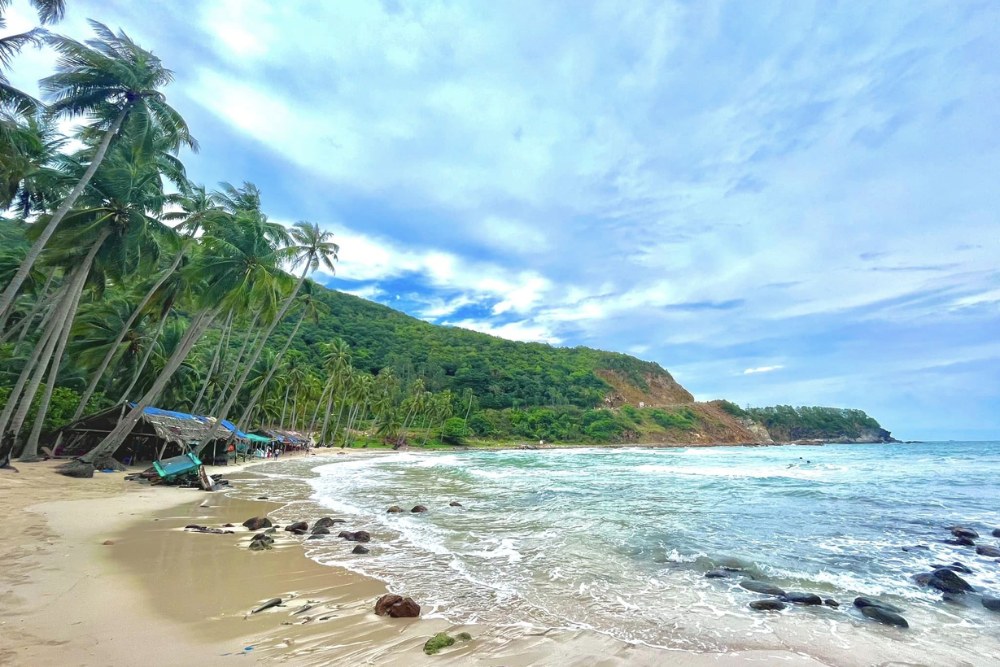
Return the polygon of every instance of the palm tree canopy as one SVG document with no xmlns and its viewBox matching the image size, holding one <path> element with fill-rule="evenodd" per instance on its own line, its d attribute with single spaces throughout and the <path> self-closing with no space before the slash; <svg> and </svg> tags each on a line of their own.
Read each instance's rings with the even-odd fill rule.
<svg viewBox="0 0 1000 667">
<path fill-rule="evenodd" d="M 284 256 L 292 261 L 293 265 L 305 264 L 307 273 L 314 271 L 321 266 L 333 274 L 335 270 L 333 263 L 338 259 L 339 246 L 332 240 L 334 236 L 331 232 L 323 231 L 317 224 L 304 221 L 300 221 L 295 223 L 290 232 L 293 243 L 283 250 Z"/>
<path fill-rule="evenodd" d="M 65 36 L 51 35 L 45 39 L 59 54 L 55 74 L 40 80 L 40 87 L 50 100 L 49 111 L 54 115 L 73 117 L 84 115 L 95 117 L 101 127 L 109 127 L 122 112 L 137 112 L 148 117 L 148 121 L 160 126 L 174 147 L 185 145 L 193 150 L 197 150 L 197 144 L 180 114 L 166 103 L 165 95 L 158 90 L 173 81 L 173 72 L 164 67 L 160 59 L 137 44 L 122 31 L 115 33 L 99 22 L 89 21 L 97 36 L 84 44 Z"/>
</svg>

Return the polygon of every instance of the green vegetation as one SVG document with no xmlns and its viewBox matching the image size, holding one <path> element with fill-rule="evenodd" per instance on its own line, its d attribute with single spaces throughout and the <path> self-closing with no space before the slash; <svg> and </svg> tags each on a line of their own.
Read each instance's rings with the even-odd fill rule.
<svg viewBox="0 0 1000 667">
<path fill-rule="evenodd" d="M 861 410 L 820 407 L 794 407 L 786 406 L 751 408 L 743 411 L 746 416 L 765 426 L 773 439 L 780 441 L 811 439 L 857 438 L 882 432 L 881 424 Z"/>
</svg>

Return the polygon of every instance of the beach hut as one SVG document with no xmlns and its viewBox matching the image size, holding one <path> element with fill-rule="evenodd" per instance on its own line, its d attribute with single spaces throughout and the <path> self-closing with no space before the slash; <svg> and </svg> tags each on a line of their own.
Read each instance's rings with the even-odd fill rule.
<svg viewBox="0 0 1000 667">
<path fill-rule="evenodd" d="M 192 450 L 211 433 L 216 424 L 216 419 L 152 407 L 147 407 L 131 432 L 113 455 L 116 460 L 129 463 L 159 460 L 166 456 L 178 456 Z M 52 440 L 61 443 L 53 454 L 59 457 L 72 457 L 84 454 L 101 441 L 114 428 L 125 413 L 135 407 L 135 403 L 124 403 L 69 424 L 52 434 Z M 209 443 L 212 448 L 218 448 L 235 434 L 241 433 L 229 422 L 223 421 L 215 432 L 216 438 Z"/>
</svg>

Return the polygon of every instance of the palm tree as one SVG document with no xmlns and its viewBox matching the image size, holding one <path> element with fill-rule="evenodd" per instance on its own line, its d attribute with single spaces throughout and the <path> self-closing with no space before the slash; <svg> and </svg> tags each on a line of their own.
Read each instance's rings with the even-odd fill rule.
<svg viewBox="0 0 1000 667">
<path fill-rule="evenodd" d="M 0 104 L 13 108 L 22 113 L 31 113 L 37 109 L 39 103 L 29 95 L 11 86 L 4 72 L 10 68 L 14 56 L 19 53 L 24 46 L 31 45 L 40 46 L 47 33 L 43 28 L 36 28 L 29 31 L 0 38 Z M 40 21 L 43 25 L 54 23 L 63 18 L 65 11 L 65 0 L 31 0 L 31 4 L 35 7 Z M 3 13 L 10 4 L 10 0 L 0 0 L 0 29 L 6 28 L 6 21 Z"/>
<path fill-rule="evenodd" d="M 42 80 L 39 85 L 52 100 L 48 110 L 55 116 L 72 118 L 83 115 L 95 116 L 102 135 L 87 168 L 69 194 L 41 230 L 19 269 L 0 297 L 0 318 L 9 309 L 28 274 L 52 235 L 83 193 L 107 154 L 112 141 L 130 114 L 138 113 L 151 124 L 157 125 L 176 148 L 185 145 L 194 150 L 197 145 L 182 117 L 167 104 L 163 95 L 158 89 L 172 81 L 173 75 L 152 53 L 140 47 L 121 30 L 117 35 L 101 23 L 90 21 L 91 26 L 99 37 L 83 44 L 67 37 L 51 36 L 46 38 L 59 54 L 56 73 Z"/>
<path fill-rule="evenodd" d="M 298 279 L 264 332 L 260 342 L 246 365 L 240 378 L 217 415 L 219 421 L 226 419 L 241 390 L 251 369 L 256 363 L 275 327 L 283 319 L 302 286 L 309 272 L 323 266 L 333 272 L 333 261 L 336 261 L 339 248 L 332 240 L 334 234 L 322 231 L 316 224 L 300 221 L 295 224 L 290 232 L 293 244 L 275 252 L 277 256 L 291 260 L 293 266 L 302 264 L 303 268 Z M 215 437 L 214 428 L 203 440 L 199 446 L 203 446 Z M 258 223 L 266 222 L 266 217 L 260 215 L 255 217 Z"/>
</svg>

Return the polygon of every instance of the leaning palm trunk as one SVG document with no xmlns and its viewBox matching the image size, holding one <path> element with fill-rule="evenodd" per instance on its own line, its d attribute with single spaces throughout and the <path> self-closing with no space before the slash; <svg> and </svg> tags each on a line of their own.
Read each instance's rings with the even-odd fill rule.
<svg viewBox="0 0 1000 667">
<path fill-rule="evenodd" d="M 239 419 L 239 423 L 246 423 L 252 409 L 256 406 L 279 366 L 292 341 L 295 337 L 306 315 L 307 311 L 303 310 L 303 312 L 279 353 L 276 357 L 263 381 L 257 387 L 250 402 Z M 282 423 L 284 420 L 284 409 L 282 415 Z M 287 402 L 287 391 L 286 393 L 286 404 Z"/>
<path fill-rule="evenodd" d="M 132 392 L 139 380 L 143 371 L 148 363 L 156 346 L 157 342 L 160 338 L 163 330 L 168 319 L 168 313 L 165 313 L 162 317 L 153 336 L 133 374 L 131 381 L 120 397 L 118 402 L 122 403 L 128 400 Z"/>
<path fill-rule="evenodd" d="M 119 130 L 131 108 L 131 102 L 123 107 L 110 127 L 105 133 L 90 164 L 77 184 L 46 224 L 38 238 L 29 250 L 11 281 L 0 297 L 0 316 L 5 316 L 11 307 L 16 296 L 46 244 L 62 220 L 77 201 L 105 157 L 112 140 Z"/>
<path fill-rule="evenodd" d="M 311 434 L 314 432 L 320 409 L 325 399 L 327 398 L 328 394 L 332 394 L 332 383 L 328 382 L 324 387 L 324 388 L 317 400 L 309 426 L 309 433 Z"/>
<path fill-rule="evenodd" d="M 157 399 L 200 338 L 219 314 L 219 308 L 201 310 L 192 320 L 184 336 L 151 387 L 128 413 L 121 418 L 116 426 L 101 442 L 82 457 L 63 466 L 59 471 L 63 474 L 75 477 L 92 477 L 96 463 L 100 463 L 112 455 L 139 421 L 145 409 Z"/>
<path fill-rule="evenodd" d="M 271 321 L 244 368 L 235 386 L 229 394 L 217 415 L 217 420 L 214 426 L 199 444 L 199 449 L 204 447 L 209 442 L 216 437 L 216 433 L 220 423 L 228 417 L 229 412 L 235 403 L 251 371 L 256 364 L 271 334 L 277 325 L 285 316 L 298 293 L 305 279 L 309 266 L 307 261 L 305 268 L 297 281 L 293 290 L 285 300 L 276 316 Z"/>
<path fill-rule="evenodd" d="M 21 397 L 21 402 L 10 426 L 15 438 L 19 433 L 21 428 L 58 344 L 64 334 L 68 335 L 67 329 L 71 326 L 76 313 L 76 308 L 96 253 L 109 235 L 111 230 L 104 229 L 92 244 L 82 263 L 74 269 L 47 329 L 51 331 L 31 379 Z M 36 417 L 44 418 L 44 414 L 39 413 Z"/>
<path fill-rule="evenodd" d="M 115 340 L 111 345 L 101 363 L 93 375 L 81 398 L 79 403 L 71 419 L 73 423 L 82 416 L 97 386 L 117 352 L 119 346 L 133 325 L 156 293 L 174 272 L 179 265 L 184 255 L 183 249 L 177 255 L 172 264 L 147 292 L 121 328 Z"/>
<path fill-rule="evenodd" d="M 39 340 L 10 393 L 6 404 L 0 416 L 0 436 L 7 436 L 7 427 L 18 403 L 18 399 L 21 395 L 27 382 L 33 375 L 33 370 L 37 365 L 48 339 L 52 337 L 52 330 L 43 330 L 42 336 Z"/>
<path fill-rule="evenodd" d="M 252 338 L 254 343 L 250 344 L 252 335 L 260 315 L 259 310 L 247 329 L 243 342 L 238 353 L 234 359 L 221 389 L 210 411 L 211 414 L 218 414 L 225 397 L 231 387 L 249 344 L 251 349 L 255 348 L 263 333 L 262 331 L 258 332 L 256 337 Z"/>
<path fill-rule="evenodd" d="M 39 440 L 54 389 L 58 380 L 60 365 L 80 301 L 86 276 L 86 274 L 80 281 L 80 288 L 76 292 L 58 340 L 51 363 L 48 382 L 44 390 L 38 407 L 33 425 L 24 449 L 19 458 L 20 461 L 29 462 L 39 461 L 38 452 Z"/>
<path fill-rule="evenodd" d="M 335 385 L 331 381 L 330 390 L 327 399 L 327 403 L 323 421 L 320 431 L 319 442 L 323 443 L 327 443 L 327 430 L 333 406 L 335 395 Z M 332 440 L 328 442 L 332 445 Z"/>
<path fill-rule="evenodd" d="M 0 319 L 0 331 L 4 332 L 0 339 L 0 343 L 6 342 L 19 328 L 22 332 L 22 336 L 19 338 L 19 342 L 25 333 L 31 329 L 31 323 L 37 315 L 40 312 L 48 305 L 46 297 L 53 281 L 55 276 L 55 271 L 50 271 L 49 275 L 41 290 L 38 295 L 32 308 L 26 316 L 8 330 L 5 331 L 6 324 L 10 315 L 11 315 L 14 309 L 9 309 Z"/>
<path fill-rule="evenodd" d="M 217 347 L 204 381 L 192 408 L 192 414 L 198 414 L 204 397 L 213 377 L 217 370 L 221 359 L 221 354 L 223 347 L 228 345 L 232 329 L 232 324 L 234 316 L 232 310 L 230 310 Z"/>
</svg>

